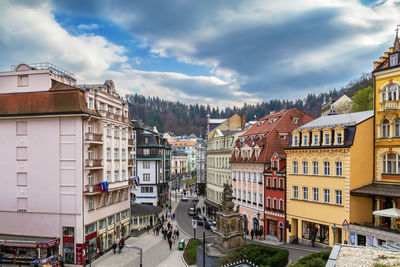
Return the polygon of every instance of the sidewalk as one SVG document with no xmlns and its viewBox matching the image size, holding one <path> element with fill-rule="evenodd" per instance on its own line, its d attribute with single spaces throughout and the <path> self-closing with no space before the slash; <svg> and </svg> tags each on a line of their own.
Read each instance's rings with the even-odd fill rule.
<svg viewBox="0 0 400 267">
<path fill-rule="evenodd" d="M 143 255 L 142 262 L 143 266 L 158 266 L 162 267 L 166 266 L 177 267 L 187 267 L 183 261 L 183 251 L 178 251 L 178 244 L 179 240 L 175 241 L 172 246 L 172 250 L 170 250 L 167 241 L 163 239 L 162 233 L 158 236 L 153 235 L 151 230 L 148 235 L 146 232 L 137 237 L 131 237 L 125 241 L 125 244 L 133 245 L 142 248 Z M 92 263 L 92 266 L 98 267 L 119 266 L 128 267 L 135 266 L 139 266 L 140 262 L 140 256 L 137 250 L 125 247 L 120 254 L 110 251 Z M 189 238 L 180 228 L 175 221 L 169 219 L 167 220 L 173 224 L 174 229 L 179 229 L 180 234 L 179 239 L 185 239 L 187 245 Z M 172 213 L 174 213 L 178 203 L 172 202 Z M 164 208 L 160 214 L 165 216 L 166 208 Z"/>
</svg>

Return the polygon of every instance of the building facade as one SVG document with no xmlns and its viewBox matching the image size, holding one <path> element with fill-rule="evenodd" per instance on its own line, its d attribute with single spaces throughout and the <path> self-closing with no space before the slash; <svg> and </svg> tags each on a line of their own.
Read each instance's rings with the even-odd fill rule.
<svg viewBox="0 0 400 267">
<path fill-rule="evenodd" d="M 364 211 L 373 217 L 373 222 L 367 221 L 361 225 L 350 225 L 350 233 L 355 243 L 361 245 L 378 245 L 400 242 L 400 214 L 400 200 L 400 100 L 400 67 L 399 63 L 400 51 L 400 44 L 397 32 L 394 44 L 380 59 L 380 61 L 374 62 L 374 71 L 372 72 L 374 81 L 374 156 L 373 182 L 368 185 L 352 190 L 352 195 L 357 196 L 363 196 L 373 202 L 372 209 Z"/>
<path fill-rule="evenodd" d="M 197 141 L 196 162 L 197 160 L 197 181 L 198 193 L 201 195 L 205 195 L 206 187 L 206 172 L 207 168 L 206 161 L 206 140 L 202 139 L 203 138 L 198 138 Z"/>
<path fill-rule="evenodd" d="M 196 158 L 197 152 L 197 145 L 196 141 L 175 141 L 171 143 L 171 145 L 175 150 L 179 150 L 184 152 L 187 156 L 187 173 L 195 175 L 197 168 L 197 163 Z"/>
<path fill-rule="evenodd" d="M 231 156 L 231 152 L 239 135 L 244 132 L 241 130 L 222 130 L 216 129 L 213 133 L 212 137 L 207 141 L 207 170 L 206 197 L 205 202 L 208 215 L 213 217 L 215 214 L 221 207 L 223 196 L 224 183 L 231 184 L 231 172 L 229 160 Z"/>
<path fill-rule="evenodd" d="M 304 244 L 311 244 L 311 240 L 315 239 L 316 244 L 323 246 L 332 246 L 336 243 L 349 242 L 343 225 L 347 223 L 363 223 L 371 220 L 371 216 L 365 210 L 371 209 L 372 202 L 357 196 L 350 196 L 350 190 L 372 182 L 373 150 L 373 111 L 368 111 L 354 113 L 324 116 L 302 126 L 293 131 L 290 146 L 286 151 L 287 155 L 287 191 L 286 216 L 289 223 L 287 233 L 287 242 L 297 241 Z"/>
<path fill-rule="evenodd" d="M 310 115 L 297 109 L 290 109 L 270 114 L 261 118 L 237 139 L 230 160 L 233 179 L 233 190 L 235 198 L 234 201 L 235 205 L 239 207 L 239 211 L 245 215 L 248 223 L 247 228 L 249 232 L 252 230 L 259 230 L 265 234 L 266 222 L 274 220 L 274 217 L 270 216 L 273 206 L 270 206 L 271 210 L 265 210 L 264 198 L 269 198 L 274 199 L 274 195 L 268 196 L 264 196 L 265 190 L 264 171 L 271 167 L 271 159 L 275 152 L 282 158 L 286 158 L 284 150 L 289 144 L 289 135 L 291 131 L 297 127 L 306 123 L 313 119 Z"/>
<path fill-rule="evenodd" d="M 128 106 L 119 96 L 112 81 L 107 81 L 102 85 L 78 87 L 72 74 L 48 63 L 27 65 L 23 64 L 13 67 L 13 71 L 0 73 L 0 135 L 2 151 L 0 157 L 1 175 L 11 181 L 3 185 L 0 191 L 4 200 L 0 205 L 1 215 L 0 235 L 3 245 L 1 249 L 3 255 L 10 256 L 16 261 L 25 259 L 29 261 L 37 257 L 41 259 L 52 253 L 63 255 L 66 263 L 81 265 L 98 256 L 102 252 L 108 250 L 117 239 L 130 234 L 129 227 L 130 202 L 128 174 L 134 163 L 128 161 L 128 155 L 134 147 L 129 134 L 132 128 L 128 115 Z M 113 153 L 108 161 L 108 150 L 113 148 Z"/>
<path fill-rule="evenodd" d="M 168 199 L 169 191 L 169 187 L 168 182 L 170 181 L 171 169 L 171 148 L 166 139 L 161 136 L 158 133 L 144 127 L 137 121 L 133 121 L 134 126 L 134 130 L 136 133 L 136 144 L 137 148 L 136 153 L 136 181 L 137 181 L 136 185 L 132 187 L 131 193 L 136 203 L 157 206 L 165 204 Z"/>
</svg>

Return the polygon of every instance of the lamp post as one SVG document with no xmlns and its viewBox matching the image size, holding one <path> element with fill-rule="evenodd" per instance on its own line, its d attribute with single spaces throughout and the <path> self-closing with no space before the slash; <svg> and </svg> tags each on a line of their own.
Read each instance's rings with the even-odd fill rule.
<svg viewBox="0 0 400 267">
<path fill-rule="evenodd" d="M 142 264 L 142 248 L 135 246 L 127 244 L 125 246 L 129 248 L 133 248 L 134 249 L 139 250 L 140 256 L 140 267 L 144 266 Z"/>
<path fill-rule="evenodd" d="M 336 241 L 336 237 L 337 225 L 336 227 L 335 222 L 332 226 L 332 229 L 334 237 L 333 243 L 334 245 Z"/>
</svg>

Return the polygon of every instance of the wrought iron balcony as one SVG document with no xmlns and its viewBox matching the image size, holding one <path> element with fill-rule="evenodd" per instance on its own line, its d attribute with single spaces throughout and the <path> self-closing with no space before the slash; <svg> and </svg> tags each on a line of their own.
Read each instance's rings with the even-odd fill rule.
<svg viewBox="0 0 400 267">
<path fill-rule="evenodd" d="M 102 134 L 90 133 L 86 133 L 85 136 L 85 141 L 92 142 L 101 142 L 103 141 L 102 138 L 103 135 Z"/>
<path fill-rule="evenodd" d="M 85 167 L 91 168 L 92 167 L 102 167 L 103 165 L 103 160 L 101 159 L 86 159 L 85 163 Z"/>
</svg>

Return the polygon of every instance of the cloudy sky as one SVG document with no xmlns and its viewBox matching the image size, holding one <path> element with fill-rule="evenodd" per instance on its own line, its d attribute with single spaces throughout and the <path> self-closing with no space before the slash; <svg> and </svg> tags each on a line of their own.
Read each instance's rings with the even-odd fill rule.
<svg viewBox="0 0 400 267">
<path fill-rule="evenodd" d="M 0 0 L 0 71 L 8 71 L 13 64 L 26 63 L 50 62 L 74 73 L 79 83 L 100 83 L 112 78 L 121 94 L 136 92 L 149 96 L 158 96 L 165 99 L 182 101 L 188 103 L 206 103 L 222 107 L 277 98 L 286 99 L 304 98 L 308 93 L 328 91 L 334 88 L 340 88 L 363 73 L 371 71 L 373 64 L 393 43 L 396 25 L 400 23 L 400 1 L 343 0 L 290 0 L 286 1 L 260 0 L 147 0 L 143 1 L 121 0 L 67 0 L 63 1 L 39 0 Z"/>
</svg>

